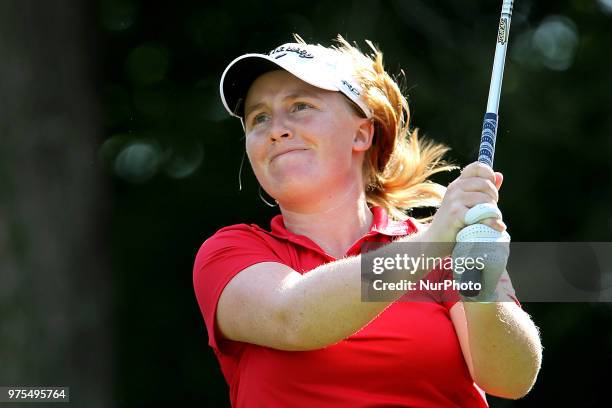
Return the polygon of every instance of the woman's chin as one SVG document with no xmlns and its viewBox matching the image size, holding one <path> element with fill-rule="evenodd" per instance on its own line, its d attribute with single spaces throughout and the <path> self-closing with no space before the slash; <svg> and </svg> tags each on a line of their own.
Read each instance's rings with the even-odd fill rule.
<svg viewBox="0 0 612 408">
<path fill-rule="evenodd" d="M 286 188 L 283 186 L 301 186 L 315 182 L 321 177 L 320 172 L 311 163 L 305 162 L 291 162 L 293 163 L 288 163 L 270 170 L 268 173 L 269 178 L 269 182 L 275 186 Z"/>
<path fill-rule="evenodd" d="M 268 167 L 268 172 L 277 177 L 298 177 L 298 178 L 313 172 L 316 168 L 312 160 L 308 158 L 305 154 L 296 154 L 297 157 L 290 157 L 294 153 L 289 153 L 288 157 L 282 156 L 273 160 Z"/>
<path fill-rule="evenodd" d="M 303 177 L 305 178 L 293 178 L 282 183 L 275 183 L 274 188 L 270 195 L 274 197 L 276 201 L 282 204 L 305 203 L 313 200 L 317 200 L 319 195 L 324 194 L 325 189 L 315 182 L 313 178 Z"/>
</svg>

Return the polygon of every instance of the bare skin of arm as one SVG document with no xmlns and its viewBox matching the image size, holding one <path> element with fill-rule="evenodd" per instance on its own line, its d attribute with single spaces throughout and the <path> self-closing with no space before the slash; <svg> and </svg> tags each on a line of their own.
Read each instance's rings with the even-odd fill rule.
<svg viewBox="0 0 612 408">
<path fill-rule="evenodd" d="M 450 313 L 465 359 L 473 379 L 486 393 L 500 397 L 517 399 L 526 395 L 533 386 L 541 365 L 542 353 L 539 331 L 527 313 L 508 297 L 501 302 L 488 303 L 458 302 L 451 308 Z"/>
</svg>

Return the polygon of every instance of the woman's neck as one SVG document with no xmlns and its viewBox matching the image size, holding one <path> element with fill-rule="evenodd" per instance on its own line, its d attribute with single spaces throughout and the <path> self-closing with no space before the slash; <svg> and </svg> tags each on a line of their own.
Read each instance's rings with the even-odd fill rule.
<svg viewBox="0 0 612 408">
<path fill-rule="evenodd" d="M 363 189 L 356 188 L 359 184 L 357 183 L 335 200 L 330 200 L 323 202 L 319 201 L 309 212 L 301 208 L 297 210 L 280 206 L 286 228 L 293 233 L 306 236 L 316 243 L 329 254 L 337 258 L 343 257 L 351 246 L 360 238 L 370 230 L 373 216 L 371 211 L 367 205 Z"/>
</svg>

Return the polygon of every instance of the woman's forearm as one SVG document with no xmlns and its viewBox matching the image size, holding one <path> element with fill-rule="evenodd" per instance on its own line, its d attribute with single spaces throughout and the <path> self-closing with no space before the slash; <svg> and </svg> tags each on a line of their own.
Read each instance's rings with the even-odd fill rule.
<svg viewBox="0 0 612 408">
<path fill-rule="evenodd" d="M 542 355 L 542 347 L 538 330 L 527 313 L 512 301 L 490 303 L 465 302 L 464 307 L 467 323 L 470 349 L 474 370 L 474 380 L 483 390 L 492 395 L 515 399 L 520 398 L 529 392 L 535 381 L 541 365 Z"/>
<path fill-rule="evenodd" d="M 307 350 L 322 348 L 336 343 L 357 332 L 383 311 L 396 299 L 406 292 L 393 290 L 393 296 L 388 292 L 387 301 L 375 302 L 361 301 L 362 284 L 371 284 L 362 280 L 361 267 L 361 256 L 354 256 L 319 266 L 306 274 L 292 277 L 284 286 L 286 297 L 285 307 L 291 342 L 296 349 Z M 406 255 L 416 258 L 423 255 L 436 256 L 440 255 L 431 253 L 436 248 L 428 249 L 426 244 L 406 246 Z M 404 271 L 396 272 L 393 280 L 400 279 L 416 282 L 430 271 L 421 268 L 412 273 Z M 385 246 L 367 254 L 372 256 L 389 257 L 395 256 L 390 247 Z M 418 242 L 424 238 L 419 234 L 415 234 L 401 239 L 401 242 Z"/>
</svg>

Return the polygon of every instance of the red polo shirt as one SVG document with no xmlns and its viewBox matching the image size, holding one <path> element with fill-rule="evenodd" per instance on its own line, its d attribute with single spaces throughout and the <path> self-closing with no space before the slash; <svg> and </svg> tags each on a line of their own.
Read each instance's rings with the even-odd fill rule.
<svg viewBox="0 0 612 408">
<path fill-rule="evenodd" d="M 280 262 L 303 274 L 321 265 L 336 260 L 307 237 L 294 234 L 285 229 L 282 216 L 278 215 L 272 219 L 270 232 L 255 225 L 240 224 L 223 228 L 203 243 L 196 257 L 194 268 L 194 288 L 209 336 L 209 344 L 216 354 L 223 374 L 229 386 L 231 406 L 240 408 L 271 407 L 352 407 L 487 407 L 484 392 L 474 384 L 467 367 L 449 313 L 450 308 L 458 299 L 458 293 L 446 293 L 443 300 L 439 294 L 429 293 L 429 302 L 395 302 L 359 332 L 332 346 L 312 351 L 284 351 L 221 338 L 215 323 L 216 306 L 224 287 L 241 270 L 260 262 Z M 383 208 L 372 207 L 373 221 L 370 231 L 350 248 L 346 255 L 357 255 L 364 242 L 390 242 L 393 238 L 417 232 L 418 225 L 412 219 L 402 222 L 391 221 Z M 427 276 L 428 280 L 442 280 L 447 272 L 434 270 Z"/>
</svg>

